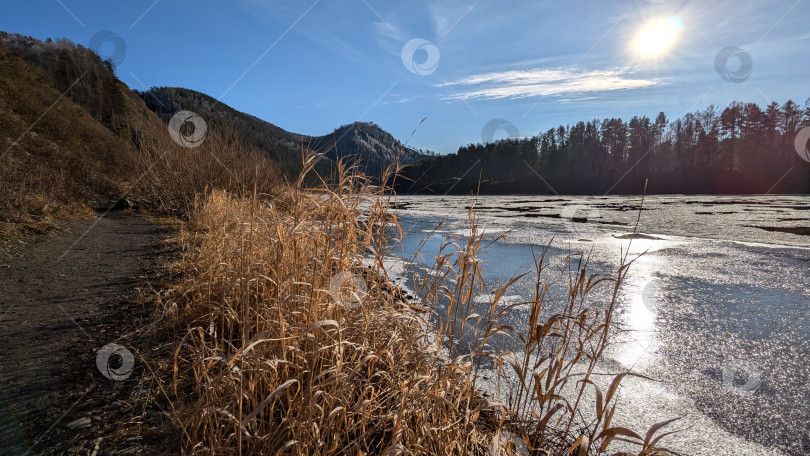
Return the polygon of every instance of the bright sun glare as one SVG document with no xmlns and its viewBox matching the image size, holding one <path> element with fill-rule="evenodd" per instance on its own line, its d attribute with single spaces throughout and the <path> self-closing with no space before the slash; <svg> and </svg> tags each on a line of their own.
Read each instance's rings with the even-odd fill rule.
<svg viewBox="0 0 810 456">
<path fill-rule="evenodd" d="M 681 20 L 676 15 L 668 18 L 655 20 L 647 24 L 637 35 L 634 42 L 634 47 L 637 53 L 645 57 L 658 57 L 664 54 L 672 47 L 679 37 L 682 26 Z"/>
</svg>

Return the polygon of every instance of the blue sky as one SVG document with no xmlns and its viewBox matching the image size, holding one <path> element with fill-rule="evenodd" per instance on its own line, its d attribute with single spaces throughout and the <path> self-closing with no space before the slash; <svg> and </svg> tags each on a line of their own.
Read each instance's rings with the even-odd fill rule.
<svg viewBox="0 0 810 456">
<path fill-rule="evenodd" d="M 403 141 L 426 116 L 409 145 L 444 153 L 455 152 L 460 145 L 481 141 L 483 127 L 493 119 L 505 119 L 515 127 L 497 130 L 495 139 L 517 131 L 522 136 L 533 135 L 558 125 L 610 116 L 655 115 L 662 110 L 672 119 L 710 104 L 724 107 L 732 100 L 766 103 L 791 99 L 801 104 L 810 96 L 810 1 L 687 1 L 665 0 L 594 1 L 502 1 L 480 0 L 395 2 L 378 0 L 269 1 L 265 0 L 155 0 L 115 2 L 68 0 L 5 0 L 0 18 L 0 29 L 41 38 L 65 37 L 88 47 L 100 31 L 119 38 L 101 41 L 100 54 L 121 56 L 117 75 L 134 90 L 157 86 L 181 86 L 207 93 L 231 106 L 298 133 L 320 135 L 357 120 L 374 121 Z M 726 53 L 730 58 L 717 71 L 717 53 L 730 46 L 739 48 Z"/>
</svg>

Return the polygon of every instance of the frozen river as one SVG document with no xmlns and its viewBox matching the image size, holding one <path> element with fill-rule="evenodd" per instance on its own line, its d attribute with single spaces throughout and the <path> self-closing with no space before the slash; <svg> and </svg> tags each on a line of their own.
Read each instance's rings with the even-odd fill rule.
<svg viewBox="0 0 810 456">
<path fill-rule="evenodd" d="M 601 367 L 605 372 L 632 370 L 658 380 L 624 379 L 614 423 L 644 433 L 651 424 L 679 416 L 685 417 L 673 426 L 683 431 L 664 439 L 663 446 L 690 455 L 810 455 L 810 196 L 693 196 L 671 195 L 646 197 L 637 230 L 652 238 L 631 240 L 618 238 L 632 231 L 639 213 L 640 197 L 465 196 L 398 196 L 395 211 L 405 232 L 401 245 L 392 246 L 392 255 L 410 259 L 420 243 L 424 243 L 413 270 L 431 262 L 445 236 L 469 234 L 468 208 L 472 206 L 486 237 L 493 240 L 481 254 L 485 281 L 490 289 L 505 285 L 510 278 L 532 270 L 535 256 L 554 237 L 548 263 L 559 265 L 568 254 L 589 256 L 589 272 L 615 275 L 623 249 L 630 249 L 630 258 L 646 251 L 632 266 L 621 294 L 618 318 L 624 328 Z M 534 282 L 530 274 L 510 288 L 508 299 L 519 302 L 532 296 Z M 508 323 L 525 328 L 529 309 L 517 306 L 507 316 Z M 608 302 L 610 286 L 598 287 L 594 301 Z M 483 297 L 481 307 L 489 307 Z"/>
</svg>

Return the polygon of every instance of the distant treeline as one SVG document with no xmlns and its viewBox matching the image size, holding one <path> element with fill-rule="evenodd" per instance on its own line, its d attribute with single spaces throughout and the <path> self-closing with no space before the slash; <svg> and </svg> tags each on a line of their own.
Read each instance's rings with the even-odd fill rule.
<svg viewBox="0 0 810 456">
<path fill-rule="evenodd" d="M 645 179 L 649 179 L 649 193 L 764 193 L 769 191 L 783 193 L 810 193 L 810 163 L 801 158 L 794 147 L 795 137 L 802 127 L 810 124 L 810 98 L 803 107 L 792 101 L 780 105 L 774 101 L 763 109 L 756 104 L 735 102 L 721 111 L 714 105 L 670 122 L 662 111 L 655 119 L 635 116 L 628 121 L 617 118 L 579 122 L 571 126 L 560 126 L 530 138 L 508 139 L 482 144 L 471 144 L 460 148 L 457 153 L 419 162 L 408 167 L 397 181 L 397 190 L 402 193 L 577 193 L 581 194 L 638 193 L 643 189 Z"/>
</svg>

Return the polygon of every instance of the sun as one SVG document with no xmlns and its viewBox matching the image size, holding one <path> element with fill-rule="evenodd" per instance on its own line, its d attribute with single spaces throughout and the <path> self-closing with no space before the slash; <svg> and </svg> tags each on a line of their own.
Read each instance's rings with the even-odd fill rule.
<svg viewBox="0 0 810 456">
<path fill-rule="evenodd" d="M 659 57 L 665 54 L 678 40 L 682 26 L 681 20 L 677 16 L 673 16 L 668 18 L 655 20 L 646 24 L 637 34 L 633 43 L 634 51 L 641 56 L 649 58 Z"/>
</svg>

